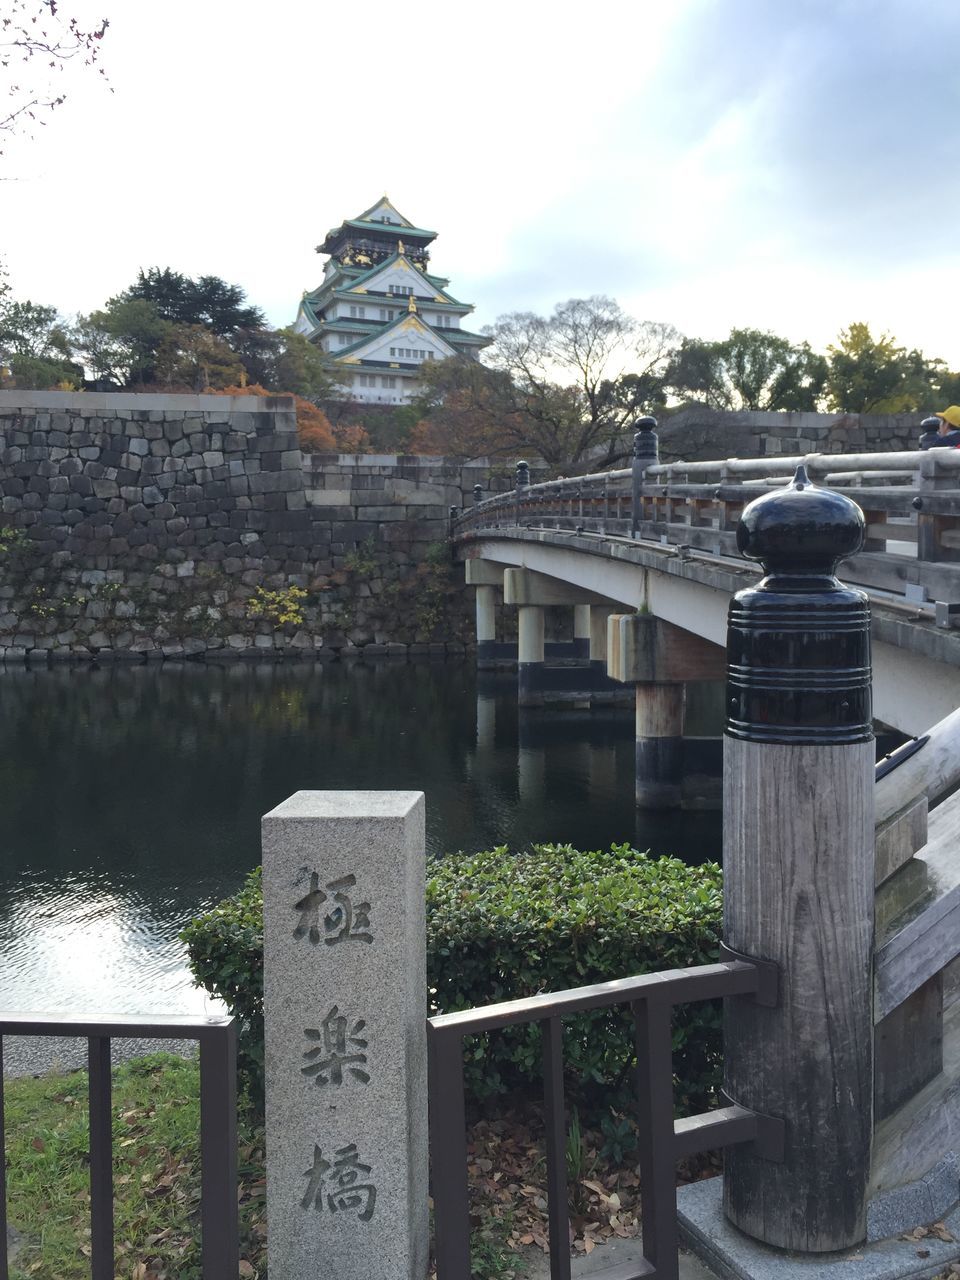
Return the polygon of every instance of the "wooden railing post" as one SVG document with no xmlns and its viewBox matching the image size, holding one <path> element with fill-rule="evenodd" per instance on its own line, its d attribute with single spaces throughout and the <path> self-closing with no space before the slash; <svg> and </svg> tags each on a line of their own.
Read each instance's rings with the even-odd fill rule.
<svg viewBox="0 0 960 1280">
<path fill-rule="evenodd" d="M 529 465 L 525 460 L 519 460 L 516 465 L 515 491 L 516 523 L 519 527 L 521 520 L 521 510 L 522 504 L 526 498 L 530 484 Z"/>
<path fill-rule="evenodd" d="M 761 561 L 768 574 L 757 587 L 739 592 L 730 605 L 724 784 L 725 942 L 736 953 L 775 962 L 781 969 L 781 999 L 776 1009 L 728 999 L 725 1014 L 725 1089 L 736 1104 L 785 1121 L 786 1151 L 784 1163 L 767 1162 L 747 1146 L 726 1156 L 724 1212 L 738 1228 L 766 1244 L 811 1253 L 850 1248 L 865 1239 L 867 1186 L 872 1134 L 872 1008 L 874 767 L 868 603 L 862 592 L 842 586 L 833 575 L 839 561 L 859 550 L 865 532 L 862 512 L 849 498 L 810 484 L 801 466 L 792 484 L 747 505 L 737 530 L 738 547 L 747 557 Z"/>
<path fill-rule="evenodd" d="M 644 475 L 647 468 L 659 461 L 657 426 L 657 420 L 650 416 L 641 418 L 638 422 L 638 429 L 634 436 L 634 447 L 632 468 L 631 537 L 637 537 L 642 517 L 642 500 Z"/>
</svg>

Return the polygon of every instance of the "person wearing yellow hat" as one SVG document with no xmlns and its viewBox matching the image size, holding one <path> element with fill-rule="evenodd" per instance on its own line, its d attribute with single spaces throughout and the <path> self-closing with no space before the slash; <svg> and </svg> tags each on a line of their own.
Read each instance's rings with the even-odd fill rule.
<svg viewBox="0 0 960 1280">
<path fill-rule="evenodd" d="M 936 428 L 935 432 L 930 429 L 920 440 L 920 449 L 943 447 L 960 448 L 960 405 L 952 405 L 947 408 L 934 414 L 932 418 L 925 419 L 921 426 L 925 428 Z"/>
</svg>

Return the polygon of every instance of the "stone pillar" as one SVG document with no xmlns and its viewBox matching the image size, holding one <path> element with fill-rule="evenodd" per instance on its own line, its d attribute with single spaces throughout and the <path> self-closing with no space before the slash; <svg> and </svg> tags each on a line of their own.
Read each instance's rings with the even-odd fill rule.
<svg viewBox="0 0 960 1280">
<path fill-rule="evenodd" d="M 476 587 L 475 609 L 476 613 L 477 665 L 480 670 L 492 668 L 513 657 L 511 647 L 499 645 L 496 636 L 496 615 L 497 593 L 503 587 L 503 567 L 497 563 L 479 559 L 468 559 L 464 563 L 466 585 Z"/>
<path fill-rule="evenodd" d="M 310 1280 L 329 1275 L 344 1280 L 424 1280 L 428 1259 L 428 1236 L 424 802 L 421 792 L 302 792 L 297 793 L 263 818 L 264 976 L 268 1243 L 270 1273 L 285 1280 Z"/>
<path fill-rule="evenodd" d="M 574 618 L 574 646 L 573 655 L 579 659 L 586 659 L 590 658 L 591 638 L 591 616 L 592 612 L 590 604 L 578 604 L 573 606 Z"/>
<path fill-rule="evenodd" d="M 607 619 L 614 610 L 614 606 L 593 606 L 590 610 L 590 625 L 589 656 L 592 666 L 599 672 L 606 674 L 607 646 Z"/>
<path fill-rule="evenodd" d="M 496 642 L 496 587 L 489 585 L 478 585 L 476 589 L 476 635 L 478 655 L 481 651 L 481 647 L 488 647 Z"/>
<path fill-rule="evenodd" d="M 649 614 L 610 615 L 607 628 L 607 669 L 612 680 L 636 684 L 636 798 L 639 808 L 662 809 L 679 807 L 682 803 L 685 763 L 683 734 L 685 685 L 691 682 L 708 682 L 720 678 L 724 668 L 724 651 L 704 639 Z"/>
<path fill-rule="evenodd" d="M 542 704 L 544 650 L 544 617 L 543 608 L 539 606 L 525 605 L 518 608 L 518 701 L 521 706 L 535 706 Z"/>
<path fill-rule="evenodd" d="M 637 683 L 636 688 L 636 804 L 643 809 L 666 809 L 679 807 L 682 799 L 683 765 L 683 722 L 684 688 L 683 683 Z"/>
<path fill-rule="evenodd" d="M 780 969 L 779 1002 L 774 1009 L 742 998 L 725 1001 L 725 1090 L 733 1102 L 785 1122 L 785 1158 L 781 1164 L 761 1158 L 748 1144 L 729 1148 L 725 1156 L 724 1211 L 740 1230 L 768 1245 L 808 1253 L 847 1249 L 864 1241 L 873 1116 L 872 960 L 874 919 L 874 756 L 868 602 L 864 593 L 841 585 L 833 575 L 838 561 L 860 549 L 865 530 L 861 510 L 846 497 L 811 485 L 801 466 L 792 485 L 749 503 L 736 530 L 740 551 L 762 562 L 768 576 L 733 599 L 729 613 L 727 711 L 724 769 L 724 941 L 733 951 L 775 962 Z"/>
</svg>

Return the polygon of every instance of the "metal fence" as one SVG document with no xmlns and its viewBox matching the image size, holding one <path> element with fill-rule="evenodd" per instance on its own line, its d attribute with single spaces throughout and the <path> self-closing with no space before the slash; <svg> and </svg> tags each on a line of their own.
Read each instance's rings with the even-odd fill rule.
<svg viewBox="0 0 960 1280">
<path fill-rule="evenodd" d="M 233 1018 L 176 1017 L 158 1018 L 148 1021 L 139 1018 L 0 1013 L 0 1133 L 3 1137 L 3 1157 L 0 1161 L 0 1280 L 8 1280 L 6 1233 L 5 1125 L 3 1102 L 3 1038 L 7 1036 L 82 1037 L 88 1040 L 90 1197 L 91 1207 L 91 1280 L 114 1280 L 113 1145 L 112 1118 L 111 1039 L 182 1039 L 199 1041 L 200 1058 L 202 1274 L 205 1280 L 236 1280 L 239 1266 L 239 1236 L 237 1183 L 236 1082 L 236 1028 Z"/>
<path fill-rule="evenodd" d="M 606 1280 L 678 1280 L 678 1240 L 675 1176 L 678 1158 L 739 1142 L 753 1142 L 767 1159 L 782 1159 L 783 1131 L 780 1122 L 732 1103 L 719 1109 L 674 1121 L 671 1018 L 674 1005 L 725 997 L 745 997 L 769 1007 L 777 1003 L 777 969 L 773 965 L 741 957 L 722 949 L 722 963 L 644 975 L 435 1017 L 428 1021 L 431 1159 L 438 1280 L 462 1280 L 471 1274 L 467 1140 L 463 1069 L 463 1036 L 535 1022 L 541 1024 L 546 1132 L 547 1188 L 551 1280 L 569 1280 L 571 1274 L 562 1044 L 562 1016 L 619 1005 L 629 1005 L 634 1021 L 637 1058 L 637 1093 L 644 1262 L 600 1272 Z"/>
</svg>

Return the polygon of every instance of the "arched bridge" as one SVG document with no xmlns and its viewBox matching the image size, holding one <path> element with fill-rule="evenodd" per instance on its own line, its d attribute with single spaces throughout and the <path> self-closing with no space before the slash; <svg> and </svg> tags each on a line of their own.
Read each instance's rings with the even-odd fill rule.
<svg viewBox="0 0 960 1280">
<path fill-rule="evenodd" d="M 459 557 L 467 562 L 468 581 L 481 587 L 504 588 L 506 603 L 533 608 L 566 603 L 655 617 L 712 646 L 724 646 L 730 596 L 756 580 L 759 569 L 738 554 L 735 530 L 743 507 L 754 498 L 788 482 L 801 464 L 813 483 L 840 489 L 861 505 L 867 521 L 867 538 L 862 551 L 841 565 L 841 578 L 868 591 L 872 607 L 875 716 L 906 734 L 919 734 L 960 705 L 960 576 L 960 451 L 936 449 L 927 452 L 736 459 L 708 462 L 658 464 L 640 455 L 631 468 L 530 485 L 525 464 L 519 464 L 517 488 L 452 516 L 452 534 Z M 492 610 L 482 608 L 478 597 L 478 642 L 489 644 Z M 595 624 L 591 657 L 606 661 L 604 637 Z M 709 650 L 700 648 L 700 661 L 709 661 Z"/>
</svg>

